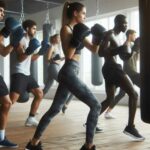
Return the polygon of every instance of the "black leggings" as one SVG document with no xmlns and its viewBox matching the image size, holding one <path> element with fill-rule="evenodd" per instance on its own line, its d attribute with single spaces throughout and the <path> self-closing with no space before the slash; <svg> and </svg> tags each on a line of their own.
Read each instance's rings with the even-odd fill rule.
<svg viewBox="0 0 150 150">
<path fill-rule="evenodd" d="M 77 75 L 79 71 L 79 63 L 73 60 L 67 60 L 58 75 L 59 85 L 56 92 L 53 102 L 50 108 L 44 115 L 40 121 L 35 133 L 34 138 L 39 139 L 43 132 L 51 121 L 53 117 L 55 117 L 60 111 L 64 105 L 67 99 L 70 90 L 79 100 L 80 100 L 90 107 L 90 111 L 87 118 L 86 137 L 86 143 L 93 143 L 93 141 L 95 130 L 96 124 L 97 126 L 98 117 L 100 113 L 101 107 L 100 103 L 92 93 L 88 87 L 79 79 Z"/>
</svg>

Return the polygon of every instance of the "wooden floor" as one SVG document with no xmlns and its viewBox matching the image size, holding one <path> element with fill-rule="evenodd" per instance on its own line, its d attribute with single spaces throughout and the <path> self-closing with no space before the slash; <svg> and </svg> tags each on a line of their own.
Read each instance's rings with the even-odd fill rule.
<svg viewBox="0 0 150 150">
<path fill-rule="evenodd" d="M 87 106 L 78 101 L 72 101 L 69 106 L 68 110 L 67 110 L 65 116 L 61 113 L 53 120 L 51 124 L 44 133 L 42 137 L 42 141 L 44 146 L 44 150 L 79 150 L 81 146 L 84 142 L 85 136 L 85 129 L 82 125 L 85 123 L 87 114 L 89 110 Z M 132 141 L 129 137 L 123 134 L 122 132 L 125 127 L 127 123 L 128 113 L 128 108 L 124 106 L 117 106 L 113 111 L 114 116 L 115 114 L 116 119 L 106 120 L 103 115 L 99 119 L 99 123 L 100 127 L 104 129 L 104 133 L 95 134 L 95 138 L 94 142 L 97 146 L 97 150 L 150 150 L 150 125 L 143 123 L 140 119 L 140 110 L 138 109 L 136 117 L 136 126 L 140 131 L 147 139 L 143 142 L 136 142 Z M 29 111 L 30 105 L 30 100 L 28 103 L 22 104 L 17 103 L 12 107 L 7 128 L 7 137 L 13 141 L 19 144 L 18 150 L 23 150 L 26 144 L 32 136 L 35 130 L 35 128 L 28 127 L 24 127 L 24 123 Z M 43 100 L 39 110 L 40 114 L 36 116 L 39 120 L 42 115 L 49 107 L 51 104 L 51 100 Z M 3 150 L 9 150 L 7 149 L 0 149 Z"/>
</svg>

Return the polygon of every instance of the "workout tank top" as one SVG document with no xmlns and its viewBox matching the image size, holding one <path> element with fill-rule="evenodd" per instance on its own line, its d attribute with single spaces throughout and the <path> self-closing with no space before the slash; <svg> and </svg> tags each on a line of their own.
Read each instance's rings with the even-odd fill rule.
<svg viewBox="0 0 150 150">
<path fill-rule="evenodd" d="M 52 59 L 56 59 L 54 58 L 59 55 L 60 57 L 60 51 L 58 45 L 57 45 L 53 47 L 55 48 L 55 50 L 52 55 Z"/>
<path fill-rule="evenodd" d="M 85 47 L 84 46 L 82 42 L 79 47 L 76 48 L 75 54 L 81 54 L 81 50 Z M 67 25 L 70 29 L 73 33 L 73 29 L 69 26 L 71 25 Z"/>
<path fill-rule="evenodd" d="M 14 57 L 13 55 L 13 60 L 14 58 L 13 63 L 12 74 L 17 73 L 21 73 L 28 76 L 30 75 L 30 73 L 31 59 L 32 55 L 29 55 L 24 61 L 20 62 L 19 62 L 17 57 L 17 53 L 15 50 L 13 53 Z M 24 48 L 24 50 L 26 50 L 29 44 L 30 39 L 29 38 L 24 36 L 20 42 L 23 46 Z"/>
</svg>

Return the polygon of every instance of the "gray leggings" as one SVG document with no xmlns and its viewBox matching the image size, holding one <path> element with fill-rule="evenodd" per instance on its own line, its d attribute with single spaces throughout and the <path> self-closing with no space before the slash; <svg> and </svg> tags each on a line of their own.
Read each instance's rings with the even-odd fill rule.
<svg viewBox="0 0 150 150">
<path fill-rule="evenodd" d="M 97 126 L 98 117 L 100 113 L 101 107 L 100 103 L 92 93 L 88 87 L 79 79 L 77 75 L 79 71 L 79 66 L 78 62 L 71 60 L 67 60 L 61 70 L 58 77 L 59 81 L 59 85 L 56 92 L 53 102 L 50 108 L 43 116 L 38 126 L 34 135 L 34 138 L 39 139 L 43 132 L 51 121 L 53 117 L 55 117 L 60 111 L 64 105 L 67 99 L 69 91 L 71 91 L 76 97 L 87 105 L 89 106 L 90 110 L 87 118 L 86 135 L 86 142 L 89 143 L 93 143 L 93 141 L 95 130 L 96 124 Z"/>
<path fill-rule="evenodd" d="M 111 109 L 115 107 L 115 106 L 125 95 L 126 94 L 125 91 L 124 91 L 121 89 L 120 88 L 119 94 L 115 96 L 114 100 L 112 101 L 111 102 L 109 107 L 111 108 Z M 134 74 L 129 74 L 128 72 L 128 75 L 133 83 L 134 84 L 140 88 L 140 73 L 135 73 L 134 71 Z"/>
<path fill-rule="evenodd" d="M 47 78 L 45 86 L 43 90 L 44 96 L 52 86 L 54 82 L 54 80 L 58 82 L 58 76 L 60 69 L 61 69 L 59 64 L 54 63 L 50 63 L 48 67 L 48 78 Z M 67 99 L 66 104 L 68 105 L 73 97 L 73 94 L 70 93 Z"/>
</svg>

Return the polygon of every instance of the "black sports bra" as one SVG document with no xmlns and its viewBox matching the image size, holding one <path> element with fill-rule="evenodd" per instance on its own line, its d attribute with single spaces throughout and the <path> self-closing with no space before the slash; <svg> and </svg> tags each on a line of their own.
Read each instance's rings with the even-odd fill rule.
<svg viewBox="0 0 150 150">
<path fill-rule="evenodd" d="M 81 54 L 81 50 L 84 48 L 84 44 L 82 42 L 79 47 L 76 48 L 75 54 Z M 67 24 L 67 25 L 70 29 L 73 33 L 73 29 L 70 27 L 71 26 Z"/>
</svg>

